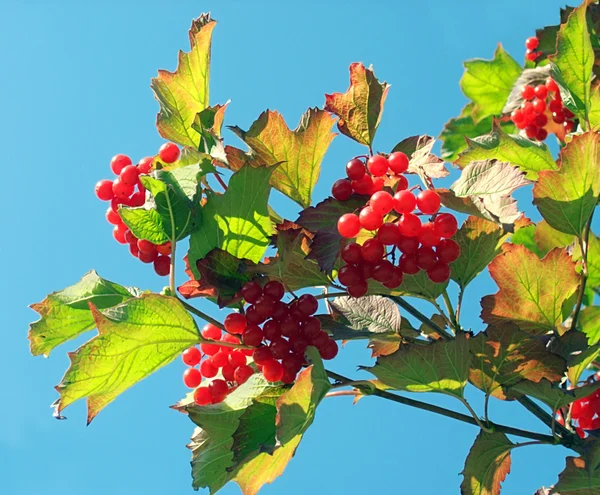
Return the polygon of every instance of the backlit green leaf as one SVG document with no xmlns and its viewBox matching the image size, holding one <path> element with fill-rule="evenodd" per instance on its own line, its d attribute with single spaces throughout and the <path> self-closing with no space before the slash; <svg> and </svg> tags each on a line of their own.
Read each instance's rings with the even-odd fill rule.
<svg viewBox="0 0 600 495">
<path fill-rule="evenodd" d="M 566 468 L 559 474 L 559 479 L 551 493 L 557 495 L 600 495 L 600 468 L 589 466 L 584 458 L 566 457 Z"/>
<path fill-rule="evenodd" d="M 600 388 L 600 383 L 593 383 L 584 385 L 571 390 L 564 389 L 557 383 L 553 383 L 545 378 L 536 383 L 528 380 L 523 380 L 519 382 L 511 387 L 511 392 L 530 396 L 546 404 L 552 411 L 556 411 L 566 406 L 579 399 L 585 398 Z"/>
</svg>

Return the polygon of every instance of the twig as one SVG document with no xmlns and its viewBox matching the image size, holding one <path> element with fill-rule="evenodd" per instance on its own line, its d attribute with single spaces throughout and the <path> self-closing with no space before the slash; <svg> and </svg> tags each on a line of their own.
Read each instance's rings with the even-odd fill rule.
<svg viewBox="0 0 600 495">
<path fill-rule="evenodd" d="M 579 238 L 579 243 L 582 254 L 582 279 L 571 323 L 571 329 L 575 329 L 582 305 L 588 278 L 588 265 L 587 261 L 589 244 L 589 234 L 590 234 L 593 211 L 585 225 L 582 238 Z"/>
<path fill-rule="evenodd" d="M 414 317 L 429 327 L 443 338 L 449 340 L 453 339 L 453 336 L 422 313 L 409 303 L 400 297 L 396 296 L 387 296 Z"/>
<path fill-rule="evenodd" d="M 218 173 L 214 173 L 215 177 L 217 181 L 226 192 L 228 188 L 227 186 L 220 176 L 220 174 Z"/>
<path fill-rule="evenodd" d="M 452 302 L 446 289 L 442 295 L 451 320 L 451 327 L 457 332 L 461 330 L 459 323 L 458 323 L 456 314 L 452 305 Z"/>
<path fill-rule="evenodd" d="M 331 298 L 348 296 L 350 295 L 346 292 L 334 292 L 330 293 L 326 293 L 320 294 L 315 296 L 316 299 L 327 299 Z"/>
</svg>

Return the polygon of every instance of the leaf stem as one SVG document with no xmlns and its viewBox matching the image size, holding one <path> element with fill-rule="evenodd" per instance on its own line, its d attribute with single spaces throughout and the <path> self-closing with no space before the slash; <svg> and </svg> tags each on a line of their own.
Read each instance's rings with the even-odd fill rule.
<svg viewBox="0 0 600 495">
<path fill-rule="evenodd" d="M 204 313 L 184 300 L 178 297 L 178 299 L 188 311 L 203 319 L 208 322 L 222 330 L 225 330 L 223 324 L 217 320 Z"/>
<path fill-rule="evenodd" d="M 578 238 L 580 247 L 582 254 L 582 279 L 571 323 L 571 329 L 575 329 L 582 305 L 588 278 L 588 265 L 587 261 L 589 244 L 589 237 L 591 228 L 591 224 L 593 216 L 593 211 L 584 227 L 583 237 Z"/>
<path fill-rule="evenodd" d="M 461 287 L 459 290 L 457 305 L 456 310 L 456 314 L 455 312 L 457 324 L 460 324 L 460 313 L 462 306 L 464 294 L 464 288 Z"/>
<path fill-rule="evenodd" d="M 449 295 L 445 289 L 442 295 L 452 324 L 451 327 L 457 332 L 461 330 L 460 326 L 457 320 L 457 317 L 455 312 Z"/>
<path fill-rule="evenodd" d="M 380 389 L 376 389 L 372 394 L 381 398 L 412 407 L 428 411 L 460 421 L 472 425 L 479 426 L 477 422 L 473 417 L 438 406 L 398 395 Z M 499 431 L 508 434 L 552 444 L 555 443 L 554 438 L 551 436 L 498 424 L 490 423 L 490 428 L 495 431 Z M 343 375 L 327 370 L 328 376 L 336 380 L 346 382 L 351 380 Z"/>
<path fill-rule="evenodd" d="M 176 250 L 176 244 L 177 240 L 176 235 L 176 228 L 174 216 L 169 194 L 170 191 L 167 189 L 165 196 L 167 203 L 171 224 L 171 259 L 169 277 L 169 285 L 172 295 L 176 296 L 175 270 Z M 167 186 L 168 188 L 171 186 Z"/>
<path fill-rule="evenodd" d="M 346 292 L 333 292 L 331 293 L 325 293 L 314 296 L 317 299 L 326 299 L 338 297 L 344 297 L 350 295 Z"/>
<path fill-rule="evenodd" d="M 493 431 L 482 423 L 481 420 L 466 399 L 462 398 L 457 398 L 460 400 L 470 413 L 473 418 L 476 422 L 479 427 L 485 432 L 487 433 L 491 433 Z M 489 419 L 485 421 L 489 424 Z"/>
<path fill-rule="evenodd" d="M 226 192 L 228 189 L 227 185 L 225 183 L 220 176 L 220 174 L 218 173 L 214 173 L 214 175 L 217 181 Z"/>
<path fill-rule="evenodd" d="M 409 303 L 402 298 L 398 296 L 387 296 L 414 317 L 429 327 L 443 338 L 449 340 L 453 339 L 453 336 L 422 313 Z"/>
</svg>

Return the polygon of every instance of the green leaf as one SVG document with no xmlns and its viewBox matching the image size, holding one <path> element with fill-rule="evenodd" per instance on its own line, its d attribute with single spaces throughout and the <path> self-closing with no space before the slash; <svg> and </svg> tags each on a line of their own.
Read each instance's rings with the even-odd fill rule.
<svg viewBox="0 0 600 495">
<path fill-rule="evenodd" d="M 494 55 L 494 59 L 490 61 L 478 59 L 468 61 L 464 63 L 465 71 L 460 83 L 464 94 L 473 101 L 474 105 L 471 115 L 476 123 L 488 116 L 500 114 L 516 81 L 522 70 L 519 64 L 499 45 Z"/>
<path fill-rule="evenodd" d="M 584 372 L 593 362 L 597 360 L 600 355 L 600 344 L 597 344 L 584 350 L 581 353 L 572 355 L 568 361 L 568 365 L 567 376 L 571 383 L 577 383 Z"/>
<path fill-rule="evenodd" d="M 434 301 L 441 295 L 442 295 L 448 285 L 448 281 L 440 284 L 432 282 L 424 271 L 422 271 L 415 275 L 410 275 L 404 274 L 402 283 L 397 289 L 387 290 L 380 285 L 381 293 L 388 293 L 395 296 L 409 296 L 418 297 L 430 301 Z"/>
<path fill-rule="evenodd" d="M 597 203 L 600 192 L 600 149 L 599 142 L 600 136 L 596 133 L 587 133 L 582 135 L 575 136 L 560 152 L 558 171 L 542 171 L 533 189 L 534 202 L 544 219 L 554 228 L 565 233 L 580 236 Z"/>
<path fill-rule="evenodd" d="M 30 350 L 33 355 L 49 355 L 51 350 L 63 343 L 73 339 L 96 326 L 88 304 L 92 302 L 99 310 L 115 306 L 131 298 L 139 295 L 140 290 L 132 288 L 127 288 L 102 278 L 94 271 L 89 271 L 79 282 L 62 290 L 50 294 L 41 302 L 29 306 L 40 315 L 40 319 L 35 322 L 31 323 L 28 337 L 30 341 Z"/>
<path fill-rule="evenodd" d="M 454 239 L 460 247 L 460 256 L 451 266 L 451 278 L 463 289 L 482 271 L 487 267 L 500 251 L 501 246 L 507 236 L 501 227 L 489 221 L 470 215 L 455 235 Z"/>
<path fill-rule="evenodd" d="M 335 120 L 329 113 L 316 108 L 308 110 L 302 117 L 298 126 L 293 132 L 289 129 L 280 113 L 268 110 L 261 114 L 247 132 L 237 127 L 229 128 L 248 145 L 252 152 L 256 164 L 269 166 L 280 164 L 271 177 L 271 185 L 305 208 L 311 204 L 312 192 L 319 178 L 321 163 L 328 148 L 335 135 L 331 130 Z"/>
<path fill-rule="evenodd" d="M 559 479 L 551 493 L 558 495 L 600 495 L 600 468 L 589 466 L 584 458 L 566 457 L 566 468 L 559 474 Z"/>
<path fill-rule="evenodd" d="M 571 298 L 575 293 L 581 280 L 575 270 L 575 264 L 564 250 L 558 249 L 553 250 L 541 260 L 533 253 L 520 245 L 504 244 L 502 253 L 496 257 L 489 267 L 490 274 L 500 289 L 495 295 L 485 296 L 481 301 L 482 310 L 481 317 L 484 322 L 492 325 L 510 321 L 516 324 L 524 331 L 535 334 L 542 334 L 553 330 L 567 318 L 571 311 L 573 302 Z"/>
<path fill-rule="evenodd" d="M 459 197 L 463 197 L 476 196 L 484 199 L 508 196 L 518 188 L 528 185 L 531 182 L 526 179 L 524 173 L 509 163 L 505 162 L 499 162 L 495 160 L 491 160 L 473 161 L 463 169 L 460 178 L 449 188 Z"/>
<path fill-rule="evenodd" d="M 511 464 L 510 452 L 516 445 L 509 440 L 504 433 L 496 432 L 489 433 L 481 431 L 478 435 L 466 459 L 465 466 L 462 474 L 465 478 L 461 484 L 461 495 L 499 495 L 502 483 L 510 472 Z"/>
<path fill-rule="evenodd" d="M 600 85 L 596 84 L 591 88 L 590 99 L 590 108 L 588 116 L 589 121 L 591 129 L 597 131 L 600 126 Z"/>
<path fill-rule="evenodd" d="M 594 53 L 588 30 L 586 16 L 587 7 L 592 1 L 586 0 L 581 6 L 575 9 L 569 16 L 566 23 L 562 24 L 557 35 L 556 45 L 557 53 L 548 57 L 560 71 L 564 83 L 575 101 L 575 105 L 580 111 L 581 116 L 586 121 L 590 105 L 590 97 L 592 73 L 594 62 Z"/>
<path fill-rule="evenodd" d="M 342 315 L 349 324 L 349 327 L 357 331 L 365 329 L 372 333 L 380 333 L 399 334 L 401 329 L 402 320 L 399 308 L 394 302 L 385 297 L 374 295 L 370 295 L 359 298 L 346 297 L 338 297 L 328 302 L 334 312 Z"/>
<path fill-rule="evenodd" d="M 511 235 L 510 242 L 517 245 L 521 245 L 525 247 L 530 251 L 536 254 L 539 258 L 543 258 L 547 253 L 542 251 L 537 245 L 534 237 L 536 232 L 536 224 L 532 224 L 518 230 L 513 234 Z"/>
<path fill-rule="evenodd" d="M 307 257 L 310 253 L 310 246 L 313 234 L 291 222 L 285 222 L 277 226 L 277 233 L 275 239 L 275 245 L 277 249 L 277 256 L 266 258 L 265 262 L 258 269 L 272 280 L 277 280 L 285 284 L 288 290 L 293 291 L 308 287 L 319 286 L 329 286 L 332 282 L 325 272 L 320 269 L 316 261 Z"/>
<path fill-rule="evenodd" d="M 588 340 L 588 345 L 593 346 L 600 342 L 600 306 L 589 306 L 582 310 L 579 317 L 579 322 L 583 332 L 586 336 Z"/>
<path fill-rule="evenodd" d="M 490 133 L 473 139 L 467 139 L 467 149 L 461 153 L 454 163 L 460 167 L 465 167 L 474 161 L 496 159 L 502 162 L 507 162 L 517 167 L 526 173 L 526 177 L 531 180 L 537 179 L 539 172 L 543 170 L 556 170 L 557 166 L 548 147 L 544 144 L 535 142 L 518 135 L 507 134 L 504 130 L 499 121 L 495 120 Z"/>
<path fill-rule="evenodd" d="M 226 108 L 229 102 L 225 104 L 208 107 L 196 114 L 192 127 L 200 136 L 199 151 L 211 155 L 221 153 L 222 158 L 224 155 L 224 149 L 220 137 Z"/>
<path fill-rule="evenodd" d="M 170 362 L 180 355 L 182 351 L 198 342 L 199 334 L 194 320 L 176 298 L 151 294 L 146 294 L 129 300 L 117 306 L 105 309 L 101 312 L 91 303 L 90 308 L 99 333 L 75 352 L 70 354 L 71 364 L 61 382 L 56 388 L 61 395 L 57 405 L 58 413 L 77 400 L 87 397 L 88 413 L 88 424 L 100 410 L 131 386 Z"/>
<path fill-rule="evenodd" d="M 380 83 L 375 76 L 372 68 L 366 69 L 362 63 L 352 63 L 350 67 L 350 86 L 346 93 L 325 94 L 326 101 L 324 109 L 333 113 L 339 117 L 338 126 L 340 132 L 361 144 L 371 147 L 380 121 L 389 87 L 388 83 Z"/>
<path fill-rule="evenodd" d="M 270 190 L 269 180 L 274 168 L 254 168 L 246 166 L 234 174 L 230 179 L 227 191 L 223 194 L 210 193 L 207 202 L 202 210 L 202 227 L 192 232 L 190 239 L 190 249 L 188 254 L 190 267 L 195 277 L 200 277 L 195 263 L 215 248 L 219 248 L 240 259 L 247 259 L 258 264 L 267 248 L 274 228 L 269 216 L 268 201 Z"/>
<path fill-rule="evenodd" d="M 468 377 L 470 357 L 467 340 L 463 334 L 458 334 L 456 340 L 449 341 L 439 340 L 426 346 L 404 345 L 396 352 L 386 357 L 379 357 L 374 367 L 361 367 L 374 375 L 387 386 L 394 389 L 415 392 L 438 392 L 462 398 Z"/>
<path fill-rule="evenodd" d="M 544 342 L 521 331 L 514 325 L 506 323 L 501 326 L 489 326 L 485 332 L 478 333 L 474 338 L 469 339 L 469 349 L 473 356 L 469 378 L 472 383 L 489 395 L 502 399 L 506 399 L 505 389 L 524 379 L 534 382 L 538 382 L 545 378 L 554 382 L 559 382 L 566 370 L 566 363 L 562 358 L 548 351 Z"/>
<path fill-rule="evenodd" d="M 212 32 L 216 24 L 209 14 L 204 14 L 193 21 L 189 34 L 191 51 L 187 53 L 180 52 L 177 70 L 173 72 L 159 70 L 158 77 L 151 80 L 151 87 L 160 105 L 160 110 L 157 116 L 157 127 L 161 136 L 168 140 L 197 149 L 200 141 L 200 135 L 192 129 L 192 124 L 197 113 L 209 106 L 209 85 L 210 59 Z"/>
<path fill-rule="evenodd" d="M 542 257 L 554 248 L 561 248 L 566 247 L 573 243 L 575 239 L 573 235 L 565 234 L 554 229 L 544 220 L 541 220 L 536 227 L 534 239 L 541 252 L 543 253 Z"/>
<path fill-rule="evenodd" d="M 554 412 L 555 412 L 577 400 L 585 398 L 597 390 L 600 386 L 599 382 L 584 385 L 571 390 L 567 390 L 559 386 L 558 382 L 554 384 L 546 379 L 542 379 L 537 383 L 526 380 L 519 382 L 511 387 L 511 392 L 520 394 L 530 396 L 544 403 Z"/>
</svg>

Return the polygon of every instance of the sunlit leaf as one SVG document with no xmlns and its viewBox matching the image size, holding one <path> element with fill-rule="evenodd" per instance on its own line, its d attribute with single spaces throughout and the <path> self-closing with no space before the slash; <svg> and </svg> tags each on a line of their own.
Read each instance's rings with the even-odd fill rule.
<svg viewBox="0 0 600 495">
<path fill-rule="evenodd" d="M 579 399 L 585 398 L 600 388 L 599 382 L 584 385 L 571 390 L 564 389 L 557 383 L 553 383 L 545 378 L 536 383 L 528 380 L 521 381 L 511 387 L 511 392 L 530 396 L 546 404 L 553 411 L 557 411 L 566 406 Z"/>
<path fill-rule="evenodd" d="M 587 337 L 589 346 L 593 346 L 599 342 L 600 342 L 600 306 L 590 306 L 582 309 L 579 319 L 582 331 Z"/>
</svg>

